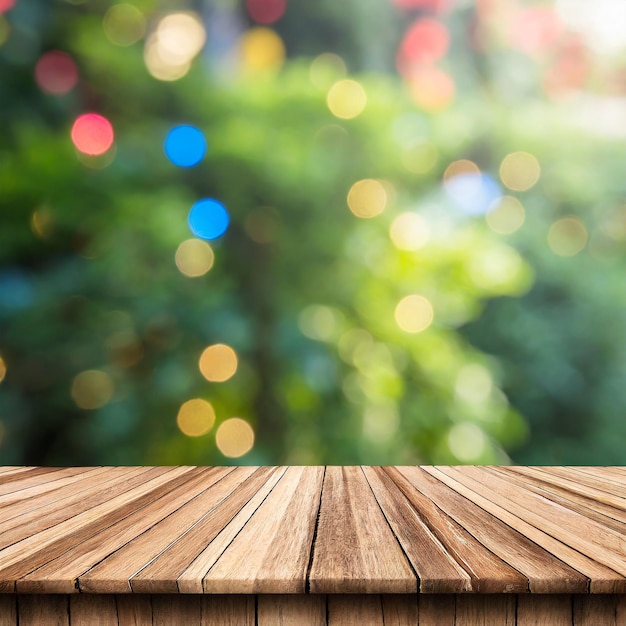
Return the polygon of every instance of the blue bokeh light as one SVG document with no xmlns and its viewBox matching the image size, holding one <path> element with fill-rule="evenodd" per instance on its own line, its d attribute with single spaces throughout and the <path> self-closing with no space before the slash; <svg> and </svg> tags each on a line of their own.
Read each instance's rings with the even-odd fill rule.
<svg viewBox="0 0 626 626">
<path fill-rule="evenodd" d="M 202 199 L 195 203 L 191 209 L 188 218 L 188 222 L 190 229 L 194 235 L 202 239 L 209 240 L 217 239 L 225 233 L 229 225 L 230 219 L 228 212 L 224 206 L 216 200 L 212 199 Z"/>
<path fill-rule="evenodd" d="M 502 192 L 500 187 L 496 180 L 491 176 L 487 174 L 464 173 L 452 177 L 443 184 L 448 195 L 457 206 L 465 213 L 471 215 L 478 215 L 487 213 L 502 197 Z"/>
<path fill-rule="evenodd" d="M 207 146 L 206 140 L 202 131 L 195 127 L 188 125 L 175 126 L 170 130 L 165 140 L 164 149 L 167 158 L 175 165 L 188 168 L 197 165 L 203 158 L 206 152 Z"/>
</svg>

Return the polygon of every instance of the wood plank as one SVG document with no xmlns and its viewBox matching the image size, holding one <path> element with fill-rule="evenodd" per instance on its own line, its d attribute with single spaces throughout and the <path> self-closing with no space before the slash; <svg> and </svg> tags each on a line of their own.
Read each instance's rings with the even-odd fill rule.
<svg viewBox="0 0 626 626">
<path fill-rule="evenodd" d="M 69 615 L 69 600 L 68 596 L 42 595 L 31 596 L 25 595 L 18 595 L 18 619 L 19 626 L 70 626 Z"/>
<path fill-rule="evenodd" d="M 55 479 L 55 474 L 64 468 L 42 467 L 32 467 L 20 472 L 11 473 L 0 477 L 0 495 L 13 492 L 40 483 L 44 483 Z"/>
<path fill-rule="evenodd" d="M 161 551 L 152 561 L 132 575 L 130 582 L 133 591 L 141 593 L 155 592 L 168 593 L 178 593 L 177 579 L 190 564 L 239 512 L 271 476 L 273 468 L 263 467 L 252 473 L 249 468 L 239 468 L 231 484 L 225 484 L 219 501 L 215 501 L 214 507 L 205 507 L 205 514 L 187 531 Z M 234 586 L 228 593 L 239 593 Z"/>
<path fill-rule="evenodd" d="M 621 534 L 578 513 L 511 483 L 479 467 L 465 466 L 461 470 L 451 469 L 446 471 L 461 472 L 475 481 L 483 491 L 487 491 L 493 497 L 508 504 L 511 500 L 520 507 L 519 514 L 527 521 L 543 529 L 562 542 L 583 553 L 593 555 L 593 559 L 621 574 L 626 574 L 626 559 L 623 553 L 624 540 Z"/>
<path fill-rule="evenodd" d="M 168 490 L 168 484 L 173 480 L 179 480 L 195 468 L 189 467 L 176 467 L 174 468 L 154 468 L 160 471 L 148 481 L 129 490 L 110 500 L 81 513 L 63 522 L 16 543 L 0 551 L 0 591 L 12 591 L 15 587 L 15 580 L 25 575 L 58 556 L 75 544 L 86 540 L 100 531 L 146 505 L 161 493 Z"/>
<path fill-rule="evenodd" d="M 256 626 L 255 596 L 251 595 L 208 595 L 202 596 L 202 626 Z"/>
<path fill-rule="evenodd" d="M 192 626 L 201 624 L 201 596 L 181 596 L 177 594 L 157 594 L 152 596 L 153 620 L 153 626 Z"/>
<path fill-rule="evenodd" d="M 118 614 L 119 626 L 153 626 L 152 613 L 152 600 L 150 595 L 140 595 L 120 594 L 115 596 Z"/>
<path fill-rule="evenodd" d="M 517 606 L 517 626 L 572 626 L 572 596 L 566 594 L 562 595 L 558 594 L 541 595 L 537 594 L 530 594 L 518 597 Z"/>
<path fill-rule="evenodd" d="M 77 578 L 81 591 L 89 593 L 122 593 L 130 591 L 150 592 L 131 587 L 130 582 L 131 577 L 141 570 L 164 550 L 201 520 L 203 516 L 212 511 L 223 499 L 228 497 L 242 482 L 258 469 L 254 467 L 240 467 L 229 473 L 219 481 L 138 536 L 133 539 L 89 570 Z"/>
<path fill-rule="evenodd" d="M 80 594 L 69 597 L 69 609 L 71 626 L 119 626 L 116 601 L 114 595 L 84 595 Z"/>
<path fill-rule="evenodd" d="M 313 560 L 309 578 L 311 593 L 366 593 L 374 591 L 386 593 L 408 593 L 417 591 L 417 579 L 381 511 L 361 467 L 328 467 L 325 474 L 317 535 L 313 552 Z"/>
<path fill-rule="evenodd" d="M 258 596 L 257 607 L 257 626 L 326 626 L 326 596 L 322 595 L 298 594 L 285 595 L 263 594 Z"/>
<path fill-rule="evenodd" d="M 387 471 L 446 550 L 470 576 L 473 591 L 481 593 L 522 593 L 528 591 L 528 579 L 486 548 L 460 525 L 446 514 L 412 484 L 405 474 L 407 471 L 411 479 L 415 479 L 409 468 L 388 468 Z"/>
<path fill-rule="evenodd" d="M 516 620 L 516 596 L 503 594 L 499 595 L 489 594 L 458 594 L 456 598 L 456 626 L 515 626 Z"/>
<path fill-rule="evenodd" d="M 444 547 L 423 521 L 399 488 L 382 468 L 364 467 L 362 468 L 373 492 L 388 522 L 419 578 L 419 591 L 425 593 L 452 593 L 471 590 L 471 578 L 448 553 Z"/>
<path fill-rule="evenodd" d="M 286 471 L 286 467 L 278 467 L 273 469 L 268 480 L 261 486 L 250 500 L 224 528 L 189 565 L 181 574 L 177 580 L 178 589 L 182 593 L 203 593 L 203 579 L 206 574 L 231 543 Z"/>
<path fill-rule="evenodd" d="M 586 593 L 590 580 L 517 531 L 491 515 L 469 500 L 418 467 L 400 468 L 387 468 L 391 476 L 401 474 L 407 478 L 412 485 L 488 549 L 528 579 L 530 591 L 537 593 Z"/>
<path fill-rule="evenodd" d="M 418 625 L 418 596 L 414 594 L 382 594 L 383 614 L 384 622 L 385 626 L 401 626 Z"/>
<path fill-rule="evenodd" d="M 15 626 L 18 624 L 17 615 L 17 596 L 13 594 L 0 594 L 0 626 Z"/>
<path fill-rule="evenodd" d="M 594 494 L 601 496 L 607 494 L 611 496 L 617 496 L 626 501 L 626 487 L 624 480 L 620 480 L 615 477 L 611 478 L 603 476 L 603 473 L 599 467 L 592 473 L 588 471 L 577 471 L 573 468 L 556 466 L 550 467 L 532 468 L 538 473 L 543 473 L 550 477 L 550 480 L 554 480 L 558 477 L 576 485 L 583 485 L 591 488 Z"/>
<path fill-rule="evenodd" d="M 574 626 L 623 626 L 626 622 L 622 621 L 617 622 L 617 607 L 620 596 L 612 595 L 589 595 L 585 596 L 573 596 L 573 622 Z"/>
<path fill-rule="evenodd" d="M 360 595 L 341 595 L 337 594 L 328 596 L 328 626 L 353 626 L 357 625 L 368 626 L 384 626 L 384 620 L 381 596 L 376 594 Z"/>
<path fill-rule="evenodd" d="M 513 500 L 499 498 L 497 504 L 491 500 L 495 495 L 465 474 L 453 468 L 439 468 L 424 466 L 423 469 L 505 523 L 514 528 L 590 579 L 590 591 L 594 593 L 621 593 L 626 592 L 626 578 L 607 567 L 593 560 L 530 523 L 525 518 L 525 509 L 521 507 Z"/>
<path fill-rule="evenodd" d="M 16 586 L 18 592 L 29 593 L 73 593 L 78 588 L 80 577 L 96 565 L 155 525 L 199 494 L 205 491 L 236 468 L 200 468 L 169 484 L 170 490 L 153 499 L 147 506 L 132 513 L 81 543 L 74 545 L 62 554 L 17 581 Z M 126 580 L 125 584 L 124 591 L 131 591 Z"/>
<path fill-rule="evenodd" d="M 456 618 L 456 595 L 450 594 L 420 594 L 418 598 L 418 622 L 419 626 L 455 626 Z"/>
<path fill-rule="evenodd" d="M 205 591 L 215 593 L 305 593 L 306 576 L 311 550 L 316 518 L 318 512 L 323 475 L 323 467 L 290 467 L 232 543 L 205 576 L 203 584 Z"/>
</svg>

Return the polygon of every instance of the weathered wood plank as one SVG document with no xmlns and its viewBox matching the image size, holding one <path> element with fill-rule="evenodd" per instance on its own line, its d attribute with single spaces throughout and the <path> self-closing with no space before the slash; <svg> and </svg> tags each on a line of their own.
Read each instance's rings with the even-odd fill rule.
<svg viewBox="0 0 626 626">
<path fill-rule="evenodd" d="M 150 595 L 143 595 L 119 594 L 115 596 L 118 614 L 119 626 L 152 626 L 153 622 L 152 617 L 152 600 Z"/>
<path fill-rule="evenodd" d="M 153 626 L 193 626 L 201 624 L 201 596 L 181 596 L 177 594 L 157 594 L 152 596 Z"/>
<path fill-rule="evenodd" d="M 0 551 L 0 591 L 10 591 L 14 589 L 16 580 L 66 551 L 73 544 L 85 540 L 136 510 L 144 506 L 161 492 L 168 490 L 168 483 L 187 474 L 194 468 L 188 467 L 158 468 L 164 470 L 146 482 L 108 501 L 81 513 L 55 526 L 42 531 Z"/>
<path fill-rule="evenodd" d="M 290 467 L 266 499 L 204 578 L 204 591 L 223 593 L 304 593 L 312 540 L 319 503 L 323 472 L 323 467 Z"/>
<path fill-rule="evenodd" d="M 520 533 L 485 511 L 446 485 L 418 467 L 401 468 L 391 468 L 387 470 L 392 476 L 400 473 L 406 477 L 412 485 L 492 552 L 528 579 L 531 591 L 535 593 L 586 593 L 589 580 L 584 576 Z"/>
<path fill-rule="evenodd" d="M 572 596 L 568 595 L 548 594 L 550 595 L 530 594 L 518 597 L 517 606 L 517 626 L 572 626 Z"/>
<path fill-rule="evenodd" d="M 285 595 L 263 594 L 258 596 L 257 605 L 257 626 L 326 626 L 327 622 L 326 615 L 327 600 L 325 595 L 295 594 Z"/>
<path fill-rule="evenodd" d="M 17 626 L 17 596 L 13 594 L 0 594 L 0 626 Z"/>
<path fill-rule="evenodd" d="M 620 596 L 612 595 L 599 596 L 594 594 L 585 596 L 573 596 L 573 626 L 623 626 L 626 622 L 622 621 L 617 621 L 617 607 Z"/>
<path fill-rule="evenodd" d="M 85 541 L 73 546 L 56 558 L 30 573 L 17 581 L 17 591 L 25 593 L 71 593 L 75 591 L 80 576 L 184 505 L 191 499 L 209 488 L 235 468 L 199 468 L 169 484 L 170 490 L 153 499 L 148 505 L 134 512 L 91 537 Z M 126 581 L 126 592 L 130 590 Z"/>
<path fill-rule="evenodd" d="M 414 594 L 382 594 L 383 616 L 385 626 L 418 626 L 418 595 Z"/>
<path fill-rule="evenodd" d="M 0 495 L 2 495 L 23 489 L 37 484 L 41 484 L 55 479 L 57 473 L 64 468 L 49 467 L 32 467 L 25 468 L 23 472 L 14 472 L 0 477 Z M 65 468 L 66 469 L 77 469 L 79 472 L 84 468 Z"/>
<path fill-rule="evenodd" d="M 87 595 L 77 594 L 69 597 L 69 604 L 70 622 L 71 626 L 115 626 L 119 625 L 117 607 L 114 595 Z"/>
<path fill-rule="evenodd" d="M 444 547 L 423 521 L 402 492 L 382 468 L 363 467 L 363 470 L 373 492 L 387 520 L 419 578 L 419 591 L 425 593 L 437 593 L 442 592 L 451 593 L 471 590 L 471 578 L 448 553 Z"/>
<path fill-rule="evenodd" d="M 271 491 L 286 471 L 286 467 L 278 467 L 273 469 L 266 482 L 258 489 L 254 495 L 245 505 L 206 547 L 189 565 L 176 580 L 178 588 L 181 593 L 203 593 L 203 579 L 206 574 L 232 542 L 252 515 Z"/>
<path fill-rule="evenodd" d="M 420 594 L 418 597 L 418 622 L 419 626 L 455 626 L 456 616 L 456 594 Z"/>
<path fill-rule="evenodd" d="M 404 472 L 414 479 L 412 468 L 388 468 L 388 472 L 398 486 L 428 525 L 433 533 L 449 553 L 470 576 L 473 591 L 484 593 L 519 593 L 528 591 L 528 579 L 486 548 L 460 525 L 447 515 L 413 485 Z"/>
<path fill-rule="evenodd" d="M 239 595 L 230 594 L 226 595 L 206 595 L 201 598 L 202 616 L 202 626 L 256 626 L 256 619 L 255 596 L 251 595 Z"/>
<path fill-rule="evenodd" d="M 204 491 L 144 532 L 140 534 L 96 565 L 77 578 L 81 590 L 90 593 L 124 593 L 131 590 L 130 579 L 177 539 L 195 525 L 199 520 L 233 492 L 243 481 L 255 471 L 255 467 L 241 467 L 227 474 Z"/>
<path fill-rule="evenodd" d="M 18 598 L 18 619 L 19 626 L 70 626 L 69 615 L 69 596 L 44 595 L 30 596 L 21 594 Z"/>
<path fill-rule="evenodd" d="M 475 594 L 458 594 L 456 598 L 456 626 L 515 626 L 516 620 L 516 604 L 517 596 L 513 595 Z"/>
<path fill-rule="evenodd" d="M 365 626 L 385 626 L 382 602 L 381 596 L 377 594 L 370 594 L 366 595 L 328 595 L 328 626 L 354 626 L 357 624 Z"/>
<path fill-rule="evenodd" d="M 525 510 L 514 501 L 499 498 L 497 502 L 492 501 L 493 496 L 491 492 L 462 472 L 458 472 L 455 468 L 435 468 L 424 465 L 423 469 L 459 493 L 550 552 L 557 557 L 590 579 L 590 591 L 594 593 L 613 593 L 626 592 L 626 579 L 609 568 L 595 561 L 545 532 L 541 524 L 537 527 L 523 518 Z"/>
<path fill-rule="evenodd" d="M 376 591 L 387 593 L 409 593 L 417 590 L 417 579 L 383 515 L 361 468 L 357 467 L 328 467 L 325 474 L 317 535 L 314 547 L 312 565 L 309 577 L 310 588 L 312 593 L 366 593 Z"/>
<path fill-rule="evenodd" d="M 593 490 L 593 493 L 599 496 L 607 495 L 620 497 L 622 501 L 626 499 L 626 488 L 623 481 L 615 480 L 615 477 L 606 476 L 601 468 L 588 468 L 582 471 L 578 471 L 574 468 L 553 466 L 547 467 L 529 468 L 534 470 L 538 473 L 543 473 L 547 475 L 551 481 L 555 481 L 559 478 L 579 486 L 586 486 Z"/>
</svg>

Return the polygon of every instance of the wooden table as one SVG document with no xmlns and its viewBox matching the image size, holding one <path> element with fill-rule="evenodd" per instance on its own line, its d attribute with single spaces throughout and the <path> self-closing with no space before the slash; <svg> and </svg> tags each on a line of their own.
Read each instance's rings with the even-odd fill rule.
<svg viewBox="0 0 626 626">
<path fill-rule="evenodd" d="M 418 624 L 422 626 L 526 625 L 609 626 L 626 624 L 626 468 L 572 467 L 184 467 L 80 467 L 74 468 L 0 467 L 0 626 L 91 625 L 269 625 Z"/>
</svg>

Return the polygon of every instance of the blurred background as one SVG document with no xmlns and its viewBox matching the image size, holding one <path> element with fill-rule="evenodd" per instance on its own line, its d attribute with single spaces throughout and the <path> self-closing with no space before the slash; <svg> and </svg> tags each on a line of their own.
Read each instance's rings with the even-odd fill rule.
<svg viewBox="0 0 626 626">
<path fill-rule="evenodd" d="M 203 0 L 192 1 L 0 0 L 0 464 L 411 464 L 416 463 L 625 464 L 626 455 L 626 5 L 620 0 L 560 0 L 551 3 L 516 0 Z"/>
</svg>

